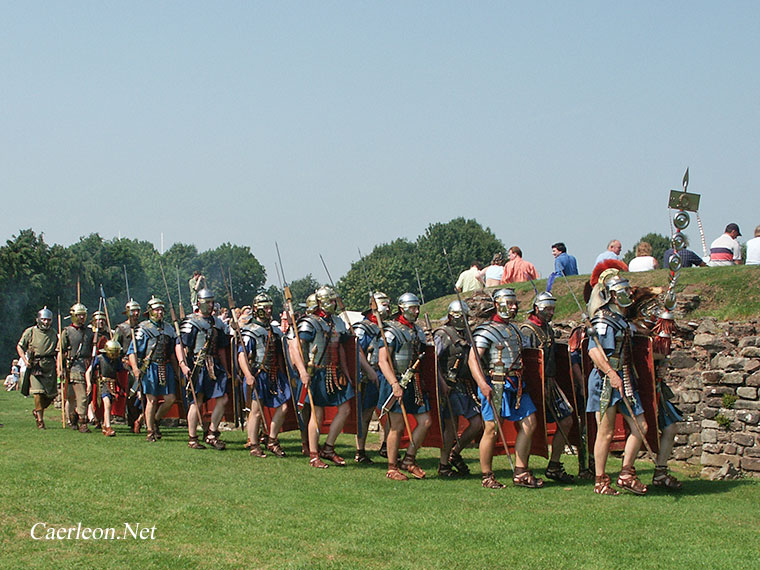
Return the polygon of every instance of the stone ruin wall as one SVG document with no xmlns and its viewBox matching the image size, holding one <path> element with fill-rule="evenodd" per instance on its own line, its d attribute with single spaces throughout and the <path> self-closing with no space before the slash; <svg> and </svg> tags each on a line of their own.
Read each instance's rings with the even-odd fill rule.
<svg viewBox="0 0 760 570">
<path fill-rule="evenodd" d="M 712 318 L 691 320 L 677 319 L 680 333 L 674 340 L 665 380 L 676 395 L 676 404 L 685 417 L 678 429 L 672 459 L 703 466 L 702 475 L 715 476 L 740 473 L 746 476 L 760 476 L 760 400 L 758 396 L 760 383 L 760 321 L 752 320 L 745 322 L 722 322 Z"/>
</svg>

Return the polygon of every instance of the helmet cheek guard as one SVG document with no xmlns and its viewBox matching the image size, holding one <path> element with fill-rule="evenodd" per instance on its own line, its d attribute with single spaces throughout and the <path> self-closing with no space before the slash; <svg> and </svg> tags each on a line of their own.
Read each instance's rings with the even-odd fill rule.
<svg viewBox="0 0 760 570">
<path fill-rule="evenodd" d="M 205 288 L 198 291 L 198 304 L 199 312 L 204 316 L 210 316 L 214 310 L 215 300 L 214 294 L 210 289 Z"/>
<path fill-rule="evenodd" d="M 314 293 L 321 309 L 326 313 L 330 315 L 335 314 L 337 310 L 337 294 L 333 288 L 329 286 L 322 286 Z"/>
<path fill-rule="evenodd" d="M 420 302 L 418 297 L 412 293 L 405 293 L 399 298 L 398 303 L 399 311 L 408 321 L 413 323 L 417 320 L 419 313 Z"/>
</svg>

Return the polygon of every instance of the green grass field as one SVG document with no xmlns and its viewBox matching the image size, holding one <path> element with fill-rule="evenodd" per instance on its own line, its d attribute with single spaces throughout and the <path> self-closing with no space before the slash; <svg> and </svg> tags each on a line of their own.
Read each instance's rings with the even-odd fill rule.
<svg viewBox="0 0 760 570">
<path fill-rule="evenodd" d="M 224 433 L 229 448 L 224 452 L 188 450 L 184 429 L 165 429 L 164 439 L 152 445 L 118 425 L 115 439 L 65 430 L 51 408 L 46 432 L 35 430 L 30 402 L 16 393 L 0 392 L 0 472 L 1 568 L 178 568 L 189 567 L 234 568 L 330 567 L 369 568 L 561 568 L 760 567 L 760 481 L 709 482 L 680 473 L 686 484 L 677 495 L 653 490 L 647 497 L 593 495 L 590 481 L 566 487 L 550 482 L 541 491 L 508 487 L 498 492 L 481 489 L 479 475 L 457 481 L 436 479 L 437 449 L 423 449 L 420 463 L 432 476 L 427 480 L 398 483 L 386 480 L 384 465 L 313 470 L 300 455 L 300 441 L 294 432 L 281 437 L 289 458 L 249 458 L 241 431 Z M 155 539 L 87 540 L 32 540 L 31 526 L 43 522 L 52 527 L 116 528 L 116 535 L 124 535 L 125 523 L 155 528 Z M 506 457 L 495 459 L 496 476 L 507 483 L 510 474 Z M 337 452 L 352 458 L 352 436 L 340 436 Z M 652 465 L 641 461 L 640 472 L 645 483 L 651 481 Z M 464 453 L 473 471 L 477 472 L 477 449 Z M 530 464 L 541 476 L 546 460 L 535 457 Z M 570 472 L 578 471 L 573 457 L 564 458 Z M 612 460 L 611 471 L 616 474 L 620 461 Z"/>
</svg>

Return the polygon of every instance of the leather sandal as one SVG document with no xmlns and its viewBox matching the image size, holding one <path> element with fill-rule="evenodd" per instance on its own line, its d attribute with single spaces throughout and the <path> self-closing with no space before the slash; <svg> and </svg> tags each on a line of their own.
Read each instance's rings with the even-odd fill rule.
<svg viewBox="0 0 760 570">
<path fill-rule="evenodd" d="M 81 433 L 91 433 L 91 431 L 88 426 L 86 422 L 80 422 L 78 427 L 78 431 Z"/>
<path fill-rule="evenodd" d="M 494 473 L 492 472 L 482 473 L 482 487 L 489 489 L 502 489 L 506 486 L 494 478 Z"/>
<path fill-rule="evenodd" d="M 103 435 L 107 437 L 114 437 L 116 434 L 112 427 L 108 426 L 108 427 L 103 426 L 102 431 Z"/>
<path fill-rule="evenodd" d="M 138 434 L 141 432 L 141 428 L 142 422 L 140 419 L 133 421 L 132 431 L 133 433 Z"/>
<path fill-rule="evenodd" d="M 36 422 L 36 427 L 39 429 L 44 430 L 46 429 L 43 418 L 41 413 L 36 410 L 33 410 L 32 413 L 34 417 Z"/>
<path fill-rule="evenodd" d="M 196 436 L 190 436 L 189 439 L 188 443 L 188 447 L 192 449 L 196 449 L 201 450 L 206 448 L 204 445 L 199 442 L 199 438 Z"/>
<path fill-rule="evenodd" d="M 265 458 L 266 454 L 258 443 L 254 443 L 256 444 L 252 444 L 249 448 L 249 452 L 251 456 L 256 457 Z"/>
<path fill-rule="evenodd" d="M 335 453 L 333 445 L 325 444 L 322 448 L 319 453 L 319 457 L 322 459 L 330 460 L 338 466 L 346 466 L 345 460 L 336 453 Z"/>
<path fill-rule="evenodd" d="M 157 419 L 156 424 L 154 434 L 157 440 L 158 438 L 158 440 L 162 439 L 162 433 L 161 433 L 158 421 Z"/>
<path fill-rule="evenodd" d="M 550 479 L 563 483 L 574 483 L 574 477 L 565 471 L 564 467 L 561 462 L 550 461 L 545 471 L 545 476 Z"/>
<path fill-rule="evenodd" d="M 415 456 L 407 454 L 404 458 L 400 465 L 400 469 L 408 472 L 417 479 L 423 479 L 426 475 L 425 471 L 418 466 L 415 461 Z"/>
<path fill-rule="evenodd" d="M 394 464 L 388 464 L 388 470 L 386 474 L 386 478 L 396 481 L 404 481 L 408 480 L 408 477 L 400 471 L 398 465 Z"/>
<path fill-rule="evenodd" d="M 636 475 L 636 469 L 632 466 L 624 466 L 621 471 L 617 480 L 617 486 L 636 495 L 645 495 L 647 491 L 647 487 L 640 481 Z"/>
<path fill-rule="evenodd" d="M 146 437 L 146 441 L 151 442 L 157 442 L 158 439 L 156 434 L 155 431 L 148 430 Z"/>
<path fill-rule="evenodd" d="M 309 465 L 312 467 L 322 469 L 327 469 L 329 466 L 321 460 L 318 453 L 310 452 L 310 458 Z"/>
<path fill-rule="evenodd" d="M 387 443 L 384 441 L 381 445 L 381 446 L 378 452 L 379 455 L 384 458 L 387 458 Z"/>
<path fill-rule="evenodd" d="M 357 450 L 354 459 L 357 464 L 371 465 L 375 463 L 366 455 L 366 450 Z"/>
<path fill-rule="evenodd" d="M 266 447 L 267 450 L 270 451 L 276 456 L 281 458 L 286 457 L 286 454 L 282 448 L 278 439 L 276 438 L 268 438 L 268 441 Z"/>
<path fill-rule="evenodd" d="M 461 454 L 452 450 L 449 456 L 449 461 L 452 466 L 462 475 L 470 475 L 470 469 L 462 458 Z"/>
<path fill-rule="evenodd" d="M 542 488 L 544 484 L 543 480 L 535 477 L 529 469 L 525 468 L 515 467 L 513 478 L 513 483 L 515 486 L 535 489 L 536 488 Z"/>
<path fill-rule="evenodd" d="M 611 482 L 610 478 L 607 474 L 603 474 L 603 475 L 595 477 L 594 493 L 604 495 L 609 495 L 614 496 L 619 495 L 619 491 L 618 491 L 611 486 Z"/>
<path fill-rule="evenodd" d="M 220 433 L 221 432 L 209 430 L 204 438 L 204 442 L 212 447 L 217 450 L 226 450 L 226 443 L 219 439 Z"/>
<path fill-rule="evenodd" d="M 654 471 L 653 477 L 651 485 L 654 487 L 664 488 L 670 490 L 677 490 L 682 488 L 682 482 L 680 481 L 674 476 L 668 472 L 667 467 L 656 467 Z"/>
<path fill-rule="evenodd" d="M 578 478 L 582 480 L 594 480 L 595 476 L 592 470 L 588 469 L 579 469 Z"/>
<path fill-rule="evenodd" d="M 253 444 L 250 439 L 251 438 L 247 438 L 247 440 L 245 444 L 244 445 L 244 449 L 249 449 L 251 448 Z"/>
<path fill-rule="evenodd" d="M 461 475 L 451 467 L 453 466 L 449 464 L 439 464 L 438 469 L 438 476 L 442 478 L 457 478 Z"/>
</svg>

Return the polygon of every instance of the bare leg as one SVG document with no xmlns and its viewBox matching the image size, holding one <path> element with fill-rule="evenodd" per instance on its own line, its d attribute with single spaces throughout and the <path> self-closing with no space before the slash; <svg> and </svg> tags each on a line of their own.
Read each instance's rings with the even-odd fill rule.
<svg viewBox="0 0 760 570">
<path fill-rule="evenodd" d="M 594 446 L 595 474 L 598 477 L 604 475 L 606 471 L 606 464 L 609 452 L 609 448 L 614 434 L 615 422 L 617 411 L 617 406 L 609 406 L 603 417 L 597 411 L 596 417 L 598 428 Z"/>
<path fill-rule="evenodd" d="M 643 440 L 639 433 L 639 430 L 636 426 L 636 420 L 624 414 L 624 418 L 627 423 L 630 430 L 630 434 L 626 441 L 623 462 L 623 467 L 628 467 L 633 466 L 634 462 L 643 443 Z M 636 419 L 645 436 L 647 432 L 647 424 L 643 414 L 636 416 Z"/>
<path fill-rule="evenodd" d="M 388 415 L 390 426 L 387 430 L 387 441 L 388 463 L 390 465 L 394 465 L 398 463 L 398 453 L 401 436 L 404 429 L 404 424 L 403 419 L 400 413 L 389 412 Z"/>
<path fill-rule="evenodd" d="M 484 430 L 479 447 L 479 453 L 481 470 L 483 474 L 492 472 L 492 462 L 496 436 L 496 426 L 494 421 L 485 421 Z"/>
<path fill-rule="evenodd" d="M 346 420 L 350 412 L 350 402 L 343 402 L 338 408 L 337 413 L 331 424 L 326 440 L 326 445 L 334 445 L 335 441 L 342 430 Z"/>
<path fill-rule="evenodd" d="M 517 422 L 518 433 L 516 438 L 515 447 L 515 467 L 527 468 L 528 467 L 532 437 L 537 425 L 536 413 L 531 415 Z"/>
<path fill-rule="evenodd" d="M 559 421 L 559 425 L 562 429 L 562 432 L 558 427 L 553 439 L 550 461 L 558 462 L 563 452 L 565 447 L 568 443 L 561 432 L 568 433 L 572 427 L 572 417 L 570 416 L 564 418 Z"/>
<path fill-rule="evenodd" d="M 212 412 L 210 424 L 209 429 L 212 431 L 218 431 L 218 426 L 223 416 L 227 401 L 228 401 L 228 396 L 225 394 L 216 399 L 214 409 Z"/>
</svg>

